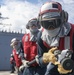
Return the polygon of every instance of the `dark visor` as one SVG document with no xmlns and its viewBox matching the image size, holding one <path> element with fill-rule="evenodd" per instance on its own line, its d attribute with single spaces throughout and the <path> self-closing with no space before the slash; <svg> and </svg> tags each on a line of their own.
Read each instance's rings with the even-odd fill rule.
<svg viewBox="0 0 74 75">
<path fill-rule="evenodd" d="M 42 28 L 43 26 L 45 29 L 54 28 L 58 28 L 61 24 L 61 19 L 55 19 L 53 20 L 45 20 L 41 21 Z"/>
</svg>

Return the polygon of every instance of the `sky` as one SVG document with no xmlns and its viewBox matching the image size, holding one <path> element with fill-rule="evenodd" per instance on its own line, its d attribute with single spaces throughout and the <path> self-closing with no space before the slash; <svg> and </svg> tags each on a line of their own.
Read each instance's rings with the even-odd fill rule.
<svg viewBox="0 0 74 75">
<path fill-rule="evenodd" d="M 0 23 L 3 23 L 3 25 L 0 25 L 0 30 L 4 30 L 11 31 L 20 32 L 22 29 L 23 34 L 25 32 L 26 28 L 25 27 L 28 21 L 33 18 L 37 17 L 39 12 L 42 5 L 43 4 L 48 1 L 56 1 L 61 3 L 64 10 L 68 12 L 69 16 L 68 22 L 69 20 L 70 23 L 74 23 L 74 0 L 0 0 L 0 6 L 1 4 L 0 13 L 2 13 L 3 18 L 4 17 L 8 17 L 8 19 L 7 19 L 2 20 L 1 18 Z M 6 27 L 5 25 L 6 23 Z"/>
</svg>

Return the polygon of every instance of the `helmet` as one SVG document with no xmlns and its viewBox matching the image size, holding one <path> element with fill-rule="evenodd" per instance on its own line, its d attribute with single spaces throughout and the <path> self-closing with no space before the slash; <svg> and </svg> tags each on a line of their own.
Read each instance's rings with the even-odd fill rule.
<svg viewBox="0 0 74 75">
<path fill-rule="evenodd" d="M 44 4 L 41 8 L 39 13 L 38 18 L 39 21 L 43 28 L 44 26 L 45 29 L 56 28 L 57 28 L 61 26 L 61 24 L 65 22 L 66 20 L 67 22 L 68 17 L 68 13 L 63 10 L 62 11 L 62 7 L 60 3 L 56 2 L 48 2 Z"/>
<path fill-rule="evenodd" d="M 29 21 L 26 26 L 27 29 L 29 29 L 29 27 L 34 25 L 38 27 L 39 30 L 41 26 L 40 25 L 38 20 L 36 19 L 38 18 L 34 18 L 30 20 Z"/>
<path fill-rule="evenodd" d="M 10 46 L 14 46 L 18 44 L 19 40 L 17 38 L 13 38 L 11 41 L 11 42 Z"/>
</svg>

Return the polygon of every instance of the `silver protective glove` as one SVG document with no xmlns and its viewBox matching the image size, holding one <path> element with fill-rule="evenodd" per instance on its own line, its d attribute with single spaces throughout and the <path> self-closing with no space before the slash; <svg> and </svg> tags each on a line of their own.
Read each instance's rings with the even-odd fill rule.
<svg viewBox="0 0 74 75">
<path fill-rule="evenodd" d="M 24 69 L 25 68 L 24 65 L 22 65 L 19 67 L 19 71 L 22 72 Z"/>
<path fill-rule="evenodd" d="M 22 60 L 22 62 L 24 66 L 25 67 L 29 67 L 27 63 L 30 61 Z"/>
</svg>

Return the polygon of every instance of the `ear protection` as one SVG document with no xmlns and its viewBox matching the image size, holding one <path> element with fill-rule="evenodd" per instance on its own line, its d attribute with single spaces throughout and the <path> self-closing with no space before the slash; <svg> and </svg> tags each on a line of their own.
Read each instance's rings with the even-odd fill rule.
<svg viewBox="0 0 74 75">
<path fill-rule="evenodd" d="M 61 19 L 61 23 L 64 23 L 68 21 L 68 13 L 65 11 L 63 9 L 60 15 Z M 38 18 L 38 20 L 41 21 L 42 19 L 42 15 L 44 14 L 40 15 L 39 13 Z"/>
<path fill-rule="evenodd" d="M 62 10 L 61 15 L 61 22 L 64 23 L 68 21 L 68 13 L 66 11 Z"/>
<path fill-rule="evenodd" d="M 26 25 L 26 28 L 29 29 L 30 23 L 32 20 L 36 20 L 38 22 L 36 24 L 39 30 L 41 28 L 40 24 L 38 20 L 39 19 L 34 18 L 30 20 L 29 21 Z"/>
</svg>

